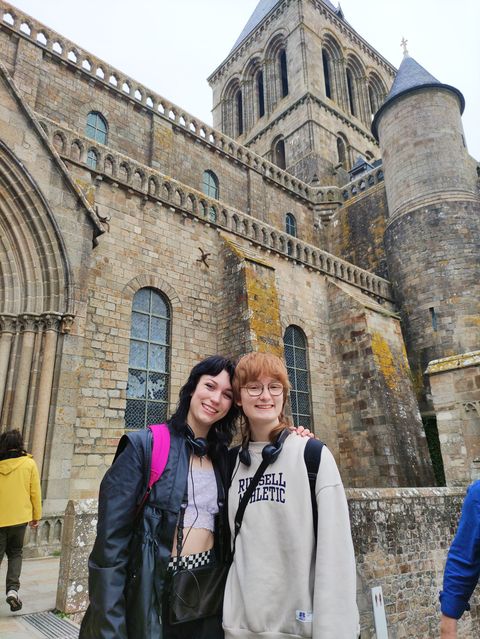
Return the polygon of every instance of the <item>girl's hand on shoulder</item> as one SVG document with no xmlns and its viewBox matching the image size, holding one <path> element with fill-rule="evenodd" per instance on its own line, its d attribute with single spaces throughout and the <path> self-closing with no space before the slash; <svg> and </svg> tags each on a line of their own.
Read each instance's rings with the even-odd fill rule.
<svg viewBox="0 0 480 639">
<path fill-rule="evenodd" d="M 302 427 L 304 426 L 294 427 L 296 426 L 291 426 L 290 425 L 289 430 L 296 435 L 302 437 L 306 437 L 313 438 L 316 436 L 307 428 Z"/>
</svg>

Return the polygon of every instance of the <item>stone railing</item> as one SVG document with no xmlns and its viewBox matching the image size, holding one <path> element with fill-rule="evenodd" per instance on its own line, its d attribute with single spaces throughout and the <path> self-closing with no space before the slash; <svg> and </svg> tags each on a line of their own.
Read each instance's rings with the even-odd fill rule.
<svg viewBox="0 0 480 639">
<path fill-rule="evenodd" d="M 64 513 L 54 514 L 45 516 L 39 523 L 38 528 L 34 529 L 29 526 L 27 528 L 24 545 L 24 558 L 33 558 L 46 556 L 54 554 L 60 554 L 62 538 L 63 523 Z"/>
<path fill-rule="evenodd" d="M 361 635 L 367 637 L 374 637 L 375 629 L 372 607 L 372 588 L 382 587 L 389 632 L 391 637 L 435 637 L 438 630 L 438 599 L 446 553 L 457 524 L 465 490 L 446 488 L 399 488 L 373 489 L 346 489 L 357 564 L 357 596 L 361 622 Z M 69 501 L 65 515 L 65 524 L 56 607 L 78 622 L 88 605 L 88 585 L 87 560 L 95 539 L 97 519 L 97 500 Z M 470 639 L 480 636 L 480 622 L 478 597 L 473 596 L 472 610 L 461 622 L 461 636 Z"/>
<path fill-rule="evenodd" d="M 104 61 L 85 51 L 56 32 L 23 13 L 13 6 L 0 0 L 0 25 L 45 50 L 50 55 L 89 77 L 135 103 L 167 120 L 174 126 L 195 137 L 197 141 L 224 154 L 255 171 L 296 195 L 314 203 L 322 201 L 341 202 L 340 191 L 335 187 L 312 187 L 203 122 L 189 114 L 185 110 L 152 91 Z"/>
<path fill-rule="evenodd" d="M 97 180 L 108 179 L 113 183 L 120 184 L 136 192 L 145 201 L 151 200 L 160 202 L 211 225 L 243 237 L 267 250 L 272 251 L 312 269 L 317 270 L 361 289 L 366 293 L 378 299 L 391 301 L 393 298 L 390 283 L 386 280 L 358 267 L 319 248 L 304 242 L 243 212 L 229 207 L 182 183 L 163 175 L 159 171 L 133 161 L 127 156 L 114 152 L 110 149 L 72 131 L 61 127 L 47 118 L 39 117 L 40 122 L 48 137 L 62 158 L 84 166 L 97 174 Z M 88 165 L 88 151 L 95 152 L 95 168 Z"/>
<path fill-rule="evenodd" d="M 342 198 L 344 202 L 365 192 L 371 188 L 384 181 L 384 174 L 382 166 L 373 169 L 347 184 L 341 189 L 342 193 Z"/>
</svg>

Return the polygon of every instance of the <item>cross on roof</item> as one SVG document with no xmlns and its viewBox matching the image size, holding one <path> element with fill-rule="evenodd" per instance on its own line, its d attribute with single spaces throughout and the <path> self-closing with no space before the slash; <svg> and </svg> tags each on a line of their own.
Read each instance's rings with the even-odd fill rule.
<svg viewBox="0 0 480 639">
<path fill-rule="evenodd" d="M 403 37 L 401 43 L 402 48 L 403 46 L 403 52 L 405 57 L 409 55 L 408 53 L 407 46 L 408 40 L 405 39 L 405 37 Z"/>
</svg>

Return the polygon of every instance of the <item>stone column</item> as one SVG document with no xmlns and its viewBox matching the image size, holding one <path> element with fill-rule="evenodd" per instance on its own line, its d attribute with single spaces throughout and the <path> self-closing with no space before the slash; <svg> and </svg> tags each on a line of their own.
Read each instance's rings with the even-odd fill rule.
<svg viewBox="0 0 480 639">
<path fill-rule="evenodd" d="M 249 76 L 248 80 L 244 80 L 243 85 L 243 94 L 244 98 L 243 102 L 244 120 L 244 131 L 247 132 L 254 126 L 256 117 L 256 107 L 255 100 L 256 100 L 254 80 Z"/>
<path fill-rule="evenodd" d="M 22 339 L 18 372 L 15 384 L 13 407 L 10 423 L 11 428 L 23 431 L 25 412 L 28 395 L 32 360 L 36 333 L 38 329 L 37 318 L 32 315 L 25 314 L 19 317 L 21 323 Z"/>
<path fill-rule="evenodd" d="M 16 317 L 12 315 L 11 316 L 3 315 L 0 319 L 0 328 L 1 332 L 0 343 L 0 415 L 2 411 L 9 366 L 10 356 L 13 338 L 14 334 L 16 333 L 17 325 Z"/>
<path fill-rule="evenodd" d="M 359 112 L 358 116 L 367 128 L 370 127 L 372 118 L 370 108 L 369 102 L 368 87 L 368 80 L 366 76 L 363 76 L 357 79 L 358 100 Z"/>
<path fill-rule="evenodd" d="M 269 58 L 265 60 L 264 71 L 264 81 L 265 103 L 266 112 L 270 113 L 275 109 L 278 99 L 278 88 L 276 68 L 275 62 L 276 62 L 275 58 Z"/>
<path fill-rule="evenodd" d="M 334 76 L 334 84 L 333 95 L 335 101 L 343 111 L 349 113 L 349 105 L 346 75 L 345 60 L 342 58 L 333 60 Z"/>
<path fill-rule="evenodd" d="M 38 397 L 33 428 L 32 453 L 38 465 L 40 474 L 43 463 L 45 448 L 52 387 L 55 362 L 57 341 L 60 324 L 62 318 L 60 314 L 47 314 L 42 317 L 42 322 L 44 326 L 44 330 L 42 354 L 42 360 L 38 390 Z"/>
</svg>

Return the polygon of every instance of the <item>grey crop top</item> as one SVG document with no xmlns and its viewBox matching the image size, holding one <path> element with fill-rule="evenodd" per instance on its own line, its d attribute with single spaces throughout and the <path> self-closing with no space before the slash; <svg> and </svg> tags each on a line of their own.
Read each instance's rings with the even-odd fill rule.
<svg viewBox="0 0 480 639">
<path fill-rule="evenodd" d="M 188 475 L 188 503 L 184 517 L 184 527 L 201 528 L 214 532 L 214 515 L 218 513 L 217 484 L 213 468 L 208 469 L 192 468 Z"/>
</svg>

